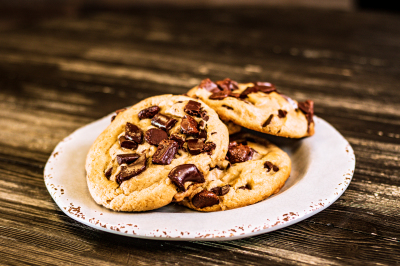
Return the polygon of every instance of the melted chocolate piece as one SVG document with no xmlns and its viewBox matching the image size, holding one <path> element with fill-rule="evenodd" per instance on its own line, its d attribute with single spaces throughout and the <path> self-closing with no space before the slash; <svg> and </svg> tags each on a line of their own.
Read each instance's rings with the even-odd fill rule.
<svg viewBox="0 0 400 266">
<path fill-rule="evenodd" d="M 191 135 L 198 134 L 199 132 L 198 128 L 198 124 L 196 120 L 190 116 L 189 115 L 185 115 L 182 120 L 181 125 L 181 132 L 185 134 L 189 134 Z"/>
<path fill-rule="evenodd" d="M 198 138 L 207 139 L 207 131 L 202 129 L 203 130 L 200 130 L 197 136 Z"/>
<path fill-rule="evenodd" d="M 250 187 L 248 185 L 244 186 L 238 187 L 238 189 L 249 190 L 250 190 Z"/>
<path fill-rule="evenodd" d="M 307 132 L 309 132 L 310 128 L 310 124 L 314 122 L 313 120 L 314 108 L 314 102 L 310 100 L 306 100 L 305 102 L 299 102 L 298 105 L 299 109 L 306 115 L 306 118 L 308 123 L 308 127 Z"/>
<path fill-rule="evenodd" d="M 125 138 L 129 140 L 133 141 L 139 144 L 142 142 L 143 136 L 143 132 L 140 128 L 133 124 L 129 122 L 127 122 L 125 128 Z"/>
<path fill-rule="evenodd" d="M 205 125 L 206 125 L 204 121 L 202 120 L 199 122 L 198 123 L 200 129 L 204 129 Z"/>
<path fill-rule="evenodd" d="M 232 81 L 231 79 L 227 78 L 221 81 L 217 81 L 216 83 L 220 90 L 227 90 L 232 91 L 238 89 L 238 86 L 236 81 Z"/>
<path fill-rule="evenodd" d="M 201 114 L 201 118 L 202 117 L 204 121 L 208 121 L 209 120 L 209 116 L 208 116 L 206 111 L 202 110 Z"/>
<path fill-rule="evenodd" d="M 122 136 L 120 138 L 119 136 L 119 141 L 120 145 L 122 148 L 131 149 L 137 149 L 138 145 L 136 142 L 126 139 L 126 137 Z"/>
<path fill-rule="evenodd" d="M 151 121 L 151 123 L 152 125 L 157 127 L 166 131 L 168 131 L 174 126 L 177 121 L 177 120 L 165 115 L 159 113 L 155 115 Z"/>
<path fill-rule="evenodd" d="M 209 155 L 211 155 L 213 151 L 216 147 L 216 144 L 212 142 L 206 142 L 204 146 L 202 152 L 206 152 Z"/>
<path fill-rule="evenodd" d="M 185 105 L 184 110 L 187 114 L 194 116 L 200 117 L 201 111 L 201 103 L 191 100 Z"/>
<path fill-rule="evenodd" d="M 179 148 L 182 148 L 186 140 L 184 135 L 177 134 L 173 134 L 168 138 L 171 140 L 173 140 L 178 143 Z"/>
<path fill-rule="evenodd" d="M 227 97 L 231 94 L 231 91 L 229 90 L 226 90 L 222 91 L 216 92 L 209 96 L 209 99 L 216 100 L 222 100 Z"/>
<path fill-rule="evenodd" d="M 168 176 L 171 180 L 181 191 L 185 191 L 186 190 L 184 185 L 185 183 L 190 181 L 196 183 L 204 183 L 205 181 L 203 174 L 202 174 L 194 164 L 184 164 L 178 166 L 171 170 Z"/>
<path fill-rule="evenodd" d="M 118 184 L 120 184 L 124 181 L 128 180 L 135 176 L 139 175 L 141 173 L 146 170 L 146 163 L 147 159 L 145 154 L 142 154 L 134 163 L 130 164 L 127 166 L 122 166 L 121 169 L 120 173 L 116 176 L 116 180 Z"/>
<path fill-rule="evenodd" d="M 122 154 L 116 155 L 116 158 L 119 165 L 124 164 L 122 163 L 130 164 L 137 160 L 140 156 L 138 154 L 134 153 L 130 154 Z"/>
<path fill-rule="evenodd" d="M 285 118 L 287 114 L 287 111 L 279 109 L 278 112 L 278 117 L 281 118 Z"/>
<path fill-rule="evenodd" d="M 264 168 L 266 168 L 268 173 L 269 172 L 271 171 L 271 169 L 276 172 L 279 171 L 279 167 L 275 165 L 268 161 L 267 160 L 264 164 Z"/>
<path fill-rule="evenodd" d="M 190 154 L 195 155 L 197 155 L 203 152 L 204 144 L 204 139 L 190 139 L 186 141 L 188 142 L 187 143 L 188 149 Z"/>
<path fill-rule="evenodd" d="M 209 190 L 218 196 L 222 196 L 228 193 L 230 189 L 230 185 L 224 185 L 226 186 L 219 187 L 215 187 Z"/>
<path fill-rule="evenodd" d="M 223 105 L 221 106 L 229 110 L 235 110 L 231 107 L 226 105 Z"/>
<path fill-rule="evenodd" d="M 197 87 L 201 89 L 206 89 L 208 91 L 213 93 L 219 91 L 219 89 L 217 85 L 209 79 L 208 78 L 203 80 L 202 80 L 199 86 Z"/>
<path fill-rule="evenodd" d="M 163 130 L 156 128 L 152 128 L 145 132 L 145 139 L 149 144 L 154 145 L 158 145 L 162 140 L 167 139 L 168 139 L 168 134 Z"/>
<path fill-rule="evenodd" d="M 237 144 L 237 143 L 238 142 L 234 141 L 229 144 L 228 151 L 227 155 L 228 155 L 229 160 L 232 164 L 244 162 L 249 160 L 252 159 L 253 154 L 254 152 L 249 146 L 241 144 Z"/>
<path fill-rule="evenodd" d="M 263 124 L 262 127 L 265 127 L 270 124 L 271 121 L 273 117 L 273 114 L 271 114 L 268 118 Z"/>
<path fill-rule="evenodd" d="M 153 156 L 152 161 L 153 164 L 169 165 L 174 158 L 179 146 L 177 142 L 173 140 L 165 139 L 159 143 L 159 145 L 156 151 Z"/>
<path fill-rule="evenodd" d="M 204 190 L 199 193 L 195 195 L 192 199 L 192 204 L 197 208 L 203 208 L 212 206 L 219 203 L 219 199 L 217 195 L 210 191 Z"/>
<path fill-rule="evenodd" d="M 271 86 L 266 86 L 256 85 L 252 87 L 248 87 L 240 94 L 240 98 L 244 98 L 248 97 L 249 94 L 258 92 L 262 92 L 268 94 L 272 92 L 276 91 L 276 89 L 273 85 Z"/>
<path fill-rule="evenodd" d="M 179 146 L 179 148 L 183 148 L 182 147 L 185 142 L 185 140 L 184 136 L 182 136 L 177 134 L 173 134 L 168 138 L 171 140 L 173 140 L 177 142 Z"/>
<path fill-rule="evenodd" d="M 123 109 L 119 109 L 115 111 L 116 115 L 113 115 L 111 118 L 111 122 L 113 122 L 118 114 L 126 110 L 126 108 L 121 108 Z"/>
<path fill-rule="evenodd" d="M 149 107 L 140 111 L 138 115 L 139 119 L 143 119 L 152 118 L 160 111 L 160 107 L 156 106 L 153 106 Z"/>
<path fill-rule="evenodd" d="M 108 168 L 105 172 L 105 175 L 108 179 L 110 177 L 112 173 L 113 167 Z"/>
<path fill-rule="evenodd" d="M 240 95 L 242 94 L 238 93 L 231 93 L 229 96 L 229 97 L 240 98 Z"/>
</svg>

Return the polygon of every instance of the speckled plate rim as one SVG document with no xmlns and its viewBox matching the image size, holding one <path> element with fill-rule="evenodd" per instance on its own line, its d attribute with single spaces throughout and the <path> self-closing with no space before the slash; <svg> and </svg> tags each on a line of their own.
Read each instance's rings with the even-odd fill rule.
<svg viewBox="0 0 400 266">
<path fill-rule="evenodd" d="M 96 204 L 88 191 L 84 166 L 87 152 L 98 135 L 109 125 L 111 114 L 77 130 L 60 142 L 51 155 L 45 167 L 44 174 L 44 180 L 47 188 L 55 202 L 66 215 L 88 226 L 104 231 L 125 236 L 148 239 L 191 241 L 218 241 L 239 239 L 269 232 L 297 223 L 325 209 L 341 196 L 351 181 L 355 167 L 355 155 L 350 145 L 338 131 L 323 119 L 315 117 L 315 136 L 298 140 L 291 140 L 279 146 L 288 153 L 292 161 L 292 173 L 285 185 L 279 193 L 259 203 L 245 207 L 221 212 L 205 213 L 193 211 L 177 205 L 169 205 L 158 210 L 139 213 L 132 213 L 114 212 Z"/>
</svg>

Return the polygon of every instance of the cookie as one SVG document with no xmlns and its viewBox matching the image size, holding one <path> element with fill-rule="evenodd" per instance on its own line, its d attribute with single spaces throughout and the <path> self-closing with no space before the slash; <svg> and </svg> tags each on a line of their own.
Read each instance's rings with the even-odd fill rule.
<svg viewBox="0 0 400 266">
<path fill-rule="evenodd" d="M 145 99 L 127 110 L 119 110 L 109 126 L 99 135 L 90 149 L 86 161 L 87 181 L 90 193 L 95 201 L 107 208 L 118 211 L 143 211 L 156 209 L 166 205 L 172 201 L 175 195 L 185 193 L 188 186 L 195 187 L 206 181 L 203 177 L 208 175 L 209 170 L 214 167 L 225 158 L 228 149 L 229 139 L 227 127 L 220 120 L 215 111 L 202 102 L 185 96 L 162 95 Z"/>
<path fill-rule="evenodd" d="M 248 134 L 240 134 L 233 137 L 230 142 L 226 160 L 210 171 L 205 178 L 206 182 L 193 189 L 190 195 L 180 203 L 194 210 L 207 212 L 224 210 L 242 207 L 259 202 L 278 192 L 282 188 L 289 176 L 291 171 L 291 161 L 288 155 L 283 151 L 273 144 L 264 139 Z"/>
<path fill-rule="evenodd" d="M 298 102 L 280 93 L 276 90 L 275 86 L 270 83 L 262 82 L 239 84 L 234 81 L 227 79 L 215 83 L 208 79 L 204 79 L 201 84 L 188 91 L 188 96 L 200 99 L 216 111 L 222 120 L 229 121 L 246 128 L 273 135 L 291 138 L 300 138 L 310 136 L 314 134 L 314 125 L 313 116 L 314 110 L 313 101 Z"/>
</svg>

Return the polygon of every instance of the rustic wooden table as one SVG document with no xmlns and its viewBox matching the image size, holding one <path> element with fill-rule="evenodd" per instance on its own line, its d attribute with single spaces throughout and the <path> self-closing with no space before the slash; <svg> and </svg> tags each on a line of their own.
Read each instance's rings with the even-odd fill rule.
<svg viewBox="0 0 400 266">
<path fill-rule="evenodd" d="M 217 9 L 211 10 L 137 9 L 121 13 L 101 11 L 82 12 L 78 17 L 48 19 L 3 29 L 0 36 L 0 264 L 30 264 L 34 265 L 95 264 L 119 265 L 124 264 L 235 264 L 254 265 L 258 264 L 375 265 L 394 265 L 400 262 L 400 17 L 392 14 L 357 12 L 351 13 L 323 10 L 260 9 Z M 274 82 L 279 89 L 297 100 L 314 99 L 316 114 L 330 123 L 351 143 L 356 155 L 356 168 L 352 182 L 345 193 L 330 207 L 306 220 L 280 230 L 245 239 L 225 242 L 177 242 L 144 240 L 115 235 L 94 229 L 77 222 L 64 214 L 50 197 L 43 180 L 43 170 L 47 160 L 57 143 L 76 129 L 115 110 L 135 103 L 149 96 L 167 93 L 182 94 L 205 77 L 215 80 L 230 77 L 241 82 L 260 80 Z"/>
</svg>

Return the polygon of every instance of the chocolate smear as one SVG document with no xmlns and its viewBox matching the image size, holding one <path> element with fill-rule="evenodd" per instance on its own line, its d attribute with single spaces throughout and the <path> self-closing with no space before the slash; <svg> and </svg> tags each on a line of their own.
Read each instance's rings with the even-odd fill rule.
<svg viewBox="0 0 400 266">
<path fill-rule="evenodd" d="M 228 193 L 230 189 L 230 185 L 224 185 L 226 186 L 219 187 L 215 187 L 209 190 L 218 196 L 222 196 Z"/>
<path fill-rule="evenodd" d="M 195 155 L 197 155 L 203 152 L 204 144 L 204 139 L 190 139 L 188 140 L 187 141 L 187 146 L 190 154 Z"/>
<path fill-rule="evenodd" d="M 133 124 L 129 122 L 127 122 L 125 128 L 125 138 L 129 140 L 133 141 L 139 144 L 142 142 L 143 136 L 143 132 L 140 128 Z"/>
<path fill-rule="evenodd" d="M 238 85 L 237 82 L 232 80 L 228 78 L 225 79 L 221 81 L 217 81 L 216 83 L 218 87 L 222 90 L 227 90 L 231 91 L 236 90 L 238 89 Z"/>
<path fill-rule="evenodd" d="M 266 168 L 268 173 L 269 172 L 271 171 L 271 169 L 276 172 L 279 171 L 279 167 L 275 165 L 268 161 L 267 160 L 264 164 L 264 168 Z"/>
<path fill-rule="evenodd" d="M 231 107 L 226 105 L 223 105 L 221 106 L 229 110 L 235 110 Z"/>
<path fill-rule="evenodd" d="M 219 89 L 217 85 L 209 79 L 208 78 L 203 80 L 202 80 L 199 86 L 197 87 L 201 89 L 206 89 L 208 91 L 213 93 L 219 91 Z"/>
<path fill-rule="evenodd" d="M 171 170 L 168 176 L 173 183 L 182 191 L 186 190 L 184 185 L 185 183 L 190 181 L 196 183 L 204 183 L 205 181 L 204 177 L 201 171 L 199 171 L 195 164 L 184 164 L 182 165 L 176 166 L 175 168 Z"/>
<path fill-rule="evenodd" d="M 121 166 L 121 170 L 119 174 L 116 177 L 116 182 L 120 184 L 124 181 L 128 180 L 135 176 L 139 175 L 141 173 L 146 170 L 146 163 L 147 159 L 145 153 L 143 153 L 135 162 L 126 166 Z"/>
<path fill-rule="evenodd" d="M 159 113 L 155 115 L 151 121 L 151 123 L 152 125 L 157 127 L 166 131 L 168 131 L 174 126 L 177 121 L 177 120 L 165 115 Z"/>
<path fill-rule="evenodd" d="M 234 141 L 229 144 L 227 156 L 228 156 L 229 160 L 232 164 L 244 162 L 252 159 L 253 154 L 254 152 L 249 146 L 241 144 L 239 144 L 235 141 Z"/>
<path fill-rule="evenodd" d="M 167 139 L 168 139 L 168 134 L 163 130 L 156 128 L 152 128 L 145 132 L 145 139 L 149 144 L 154 145 L 158 145 L 162 140 Z"/>
<path fill-rule="evenodd" d="M 153 156 L 152 161 L 153 164 L 169 165 L 174 158 L 179 146 L 177 142 L 173 140 L 165 139 L 159 143 L 159 145 L 156 151 Z"/>
<path fill-rule="evenodd" d="M 152 118 L 160 111 L 160 107 L 156 106 L 153 106 L 149 107 L 140 111 L 138 115 L 139 119 L 143 119 Z"/>
<path fill-rule="evenodd" d="M 268 118 L 263 124 L 262 127 L 265 127 L 270 124 L 271 121 L 273 117 L 273 114 L 271 114 Z"/>
<path fill-rule="evenodd" d="M 130 154 L 120 154 L 116 155 L 116 158 L 119 165 L 124 164 L 122 163 L 130 164 L 137 160 L 140 156 L 138 154 L 134 153 Z"/>
<path fill-rule="evenodd" d="M 188 114 L 193 116 L 200 117 L 201 111 L 201 103 L 191 100 L 189 100 L 189 101 L 184 108 L 184 111 Z"/>
<path fill-rule="evenodd" d="M 138 145 L 135 141 L 128 140 L 125 136 L 121 136 L 120 138 L 119 136 L 119 141 L 120 145 L 122 148 L 131 149 L 137 149 Z"/>
<path fill-rule="evenodd" d="M 227 97 L 231 94 L 231 91 L 229 90 L 226 90 L 222 91 L 216 92 L 209 96 L 209 99 L 216 100 L 222 100 Z"/>
<path fill-rule="evenodd" d="M 181 125 L 181 132 L 185 134 L 187 134 L 194 135 L 199 133 L 197 121 L 192 117 L 188 115 L 185 115 L 182 120 Z"/>
<path fill-rule="evenodd" d="M 203 191 L 195 195 L 192 199 L 192 204 L 197 208 L 203 208 L 212 206 L 219 203 L 219 199 L 217 195 L 210 191 L 204 190 Z"/>
<path fill-rule="evenodd" d="M 278 112 L 278 117 L 281 118 L 285 118 L 287 114 L 287 111 L 279 109 Z"/>
</svg>

